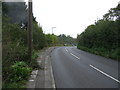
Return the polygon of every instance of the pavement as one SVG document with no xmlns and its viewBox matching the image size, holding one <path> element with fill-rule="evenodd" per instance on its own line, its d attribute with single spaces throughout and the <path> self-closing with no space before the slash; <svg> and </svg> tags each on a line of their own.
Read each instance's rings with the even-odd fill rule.
<svg viewBox="0 0 120 90">
<path fill-rule="evenodd" d="M 28 90 L 30 88 L 34 89 L 37 88 L 53 88 L 54 90 L 55 86 L 55 81 L 54 80 L 53 73 L 51 63 L 50 55 L 51 53 L 55 48 L 56 47 L 51 47 L 49 48 L 45 50 L 44 50 L 37 55 L 39 56 L 37 60 L 37 61 L 41 68 L 42 69 L 32 71 L 31 75 L 26 86 L 27 86 Z"/>
</svg>

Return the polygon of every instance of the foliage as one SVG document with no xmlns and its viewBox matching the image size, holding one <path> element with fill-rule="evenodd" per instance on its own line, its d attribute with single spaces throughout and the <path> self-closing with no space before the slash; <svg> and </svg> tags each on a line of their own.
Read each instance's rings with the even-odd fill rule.
<svg viewBox="0 0 120 90">
<path fill-rule="evenodd" d="M 9 76 L 11 72 L 10 73 L 10 68 L 9 68 L 12 64 L 13 62 L 18 61 L 24 61 L 28 60 L 27 49 L 25 46 L 26 46 L 26 40 L 25 36 L 26 38 L 25 34 L 26 36 L 26 31 L 21 29 L 19 26 L 20 25 L 14 24 L 9 24 L 3 20 L 4 21 L 3 23 L 2 42 L 3 51 L 2 54 L 2 63 L 3 69 L 2 67 L 3 71 L 2 73 L 3 75 L 3 80 L 5 81 L 9 81 L 10 77 L 9 79 Z"/>
<path fill-rule="evenodd" d="M 4 10 L 2 10 L 4 15 L 8 17 L 10 17 L 10 19 L 9 23 L 17 23 L 21 25 L 24 24 L 26 24 L 27 20 L 26 18 L 27 16 L 27 8 L 26 10 L 27 6 L 26 7 L 25 2 L 4 2 L 2 3 L 3 9 Z"/>
<path fill-rule="evenodd" d="M 11 82 L 17 82 L 21 80 L 27 79 L 32 70 L 32 68 L 28 67 L 28 66 L 25 62 L 21 61 L 17 62 L 15 62 L 11 67 L 11 73 L 12 71 L 11 79 L 12 77 Z"/>
<path fill-rule="evenodd" d="M 28 78 L 32 70 L 32 68 L 28 67 L 28 66 L 25 62 L 21 61 L 16 61 L 18 62 L 13 63 L 10 68 L 10 72 L 11 72 L 9 79 L 10 77 L 9 82 L 8 84 L 8 82 L 5 84 L 3 84 L 3 88 L 24 88 L 23 83 L 25 83 L 27 78 Z"/>
<path fill-rule="evenodd" d="M 114 20 L 110 19 L 102 19 L 97 21 L 94 25 L 90 25 L 86 28 L 84 32 L 82 32 L 79 36 L 78 34 L 77 40 L 78 44 L 78 48 L 89 51 L 90 52 L 100 55 L 108 57 L 115 59 L 120 60 L 120 55 L 117 51 L 120 49 L 117 47 L 120 47 L 120 25 L 119 27 L 120 23 L 120 19 L 118 15 L 117 18 Z M 109 13 L 104 15 L 104 17 L 108 18 L 107 17 L 108 14 L 109 16 L 110 17 L 116 17 L 118 10 L 120 13 L 120 9 L 118 9 L 119 4 L 117 7 L 118 8 L 111 9 L 112 11 L 113 12 L 109 11 Z M 84 47 L 86 48 L 83 48 Z"/>
<path fill-rule="evenodd" d="M 6 88 L 13 88 L 11 89 L 16 88 L 18 88 L 16 89 L 21 88 L 26 88 L 25 84 L 26 82 L 26 80 L 21 80 L 23 81 L 9 83 L 4 84 L 4 87 L 3 85 L 2 90 L 6 90 Z"/>
<path fill-rule="evenodd" d="M 71 45 L 69 46 L 73 45 L 76 45 L 76 39 L 73 38 L 68 35 L 69 36 L 67 36 L 63 34 L 62 34 L 58 36 L 58 42 L 59 40 L 58 44 L 65 45 L 69 45 L 67 46 Z"/>
<path fill-rule="evenodd" d="M 20 13 L 19 14 L 18 16 L 17 15 L 13 17 L 17 17 L 19 17 L 16 19 L 14 18 L 9 15 L 10 12 L 14 12 L 14 10 L 15 9 L 17 10 L 16 12 L 20 12 L 23 13 L 21 12 L 25 13 L 22 11 L 25 11 L 25 7 L 24 10 L 19 11 L 18 8 L 20 5 L 17 7 L 16 5 L 16 8 L 13 8 L 12 7 L 11 5 L 15 4 L 14 2 L 9 3 L 5 2 L 7 3 L 3 3 L 3 12 L 4 10 L 2 17 L 3 21 L 2 26 L 2 45 L 3 49 L 2 56 L 2 72 L 3 70 L 2 74 L 3 78 L 2 77 L 3 87 L 11 87 L 12 89 L 12 85 L 14 88 L 14 84 L 17 88 L 18 87 L 23 83 L 22 81 L 27 79 L 25 78 L 27 77 L 23 76 L 19 76 L 21 77 L 15 76 L 18 72 L 15 72 L 16 71 L 10 68 L 11 66 L 12 68 L 13 63 L 17 62 L 21 62 L 21 61 L 26 63 L 31 69 L 35 69 L 40 67 L 39 66 L 36 60 L 37 56 L 37 55 L 34 49 L 36 49 L 37 48 L 33 48 L 34 51 L 32 53 L 32 58 L 31 62 L 28 58 L 28 54 L 27 50 L 28 52 L 27 43 L 27 32 L 26 28 L 21 28 L 21 24 L 20 26 L 19 22 L 20 21 L 20 23 L 24 23 L 24 20 L 20 20 L 21 15 Z M 23 72 L 21 71 L 19 73 L 21 72 L 21 74 L 22 75 L 22 73 L 23 73 L 27 76 L 28 73 L 30 76 L 30 73 L 25 72 L 24 73 L 25 69 L 29 69 L 27 68 L 20 68 L 23 69 Z M 39 40 L 39 34 L 40 33 L 36 32 L 39 33 L 34 35 L 38 37 L 36 39 L 40 41 L 36 41 L 35 44 L 42 41 Z M 13 10 L 13 11 L 8 10 L 8 9 L 12 8 L 13 9 Z M 18 79 L 22 80 L 19 82 L 16 82 L 16 80 L 20 80 Z M 15 19 L 17 23 L 13 22 L 14 20 L 12 19 Z M 40 29 L 42 34 L 42 29 Z M 10 5 L 9 5 L 7 4 L 12 4 Z M 10 14 L 15 14 L 13 13 L 12 13 Z M 33 27 L 35 28 L 37 26 Z M 9 82 L 11 81 L 12 83 Z M 9 6 L 10 8 L 8 8 Z M 36 29 L 32 29 L 34 30 Z M 13 23 L 10 23 L 11 22 Z"/>
<path fill-rule="evenodd" d="M 45 35 L 43 34 L 42 27 L 38 26 L 38 24 L 35 20 L 33 23 L 33 48 L 37 50 L 42 49 L 44 46 L 45 48 Z"/>
<path fill-rule="evenodd" d="M 47 45 L 45 46 L 55 46 L 59 45 L 63 46 L 67 45 L 65 46 L 69 45 L 67 46 L 71 45 L 69 46 L 73 45 L 76 45 L 76 40 L 68 35 L 67 37 L 65 34 L 64 34 L 56 36 L 57 35 L 51 34 L 46 34 L 45 36 L 46 40 L 47 44 L 46 42 Z"/>
<path fill-rule="evenodd" d="M 21 83 L 24 83 L 24 80 L 27 80 L 27 76 L 31 74 L 29 72 L 33 69 L 38 69 L 39 67 L 39 66 L 36 60 L 38 56 L 37 53 L 37 51 L 45 47 L 60 45 L 62 45 L 66 44 L 65 42 L 70 45 L 72 45 L 73 42 L 74 44 L 74 40 L 72 37 L 68 36 L 65 35 L 65 39 L 64 36 L 62 36 L 60 37 L 53 34 L 44 34 L 42 28 L 38 23 L 33 15 L 32 28 L 33 38 L 33 42 L 32 47 L 33 45 L 32 52 L 32 60 L 29 60 L 28 54 L 27 35 L 28 31 L 27 30 L 27 12 L 28 10 L 24 2 L 3 2 L 2 5 L 2 12 L 3 10 L 2 17 L 2 51 L 3 49 L 2 56 L 2 73 L 3 79 L 2 77 L 3 87 L 8 88 L 23 87 L 20 85 L 24 85 Z M 61 41 L 62 39 L 64 40 L 61 44 Z M 63 38 L 61 39 L 59 38 Z M 18 81 L 20 82 L 17 82 Z"/>
<path fill-rule="evenodd" d="M 46 34 L 45 36 L 47 44 L 47 46 L 55 46 L 57 44 L 58 40 L 57 36 L 53 34 Z"/>
<path fill-rule="evenodd" d="M 118 4 L 117 7 L 113 8 L 110 9 L 108 13 L 106 13 L 103 17 L 104 19 L 109 20 L 120 19 L 120 4 Z"/>
<path fill-rule="evenodd" d="M 30 61 L 25 62 L 27 63 L 29 67 L 32 67 L 32 69 L 36 69 L 40 68 L 40 67 L 36 60 L 37 60 L 38 56 L 38 51 L 37 50 L 33 50 L 32 53 L 32 60 Z"/>
</svg>

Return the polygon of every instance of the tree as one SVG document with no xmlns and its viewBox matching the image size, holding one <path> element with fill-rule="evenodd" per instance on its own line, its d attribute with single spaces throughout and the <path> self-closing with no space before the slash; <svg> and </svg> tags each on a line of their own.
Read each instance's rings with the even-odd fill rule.
<svg viewBox="0 0 120 90">
<path fill-rule="evenodd" d="M 43 49 L 41 48 L 45 47 L 45 35 L 43 33 L 42 27 L 38 26 L 38 25 L 37 21 L 33 21 L 33 48 L 37 50 L 39 49 Z"/>
<path fill-rule="evenodd" d="M 116 59 L 119 58 L 120 60 L 120 53 L 118 53 L 120 45 L 120 34 L 119 36 L 120 32 L 120 4 L 117 4 L 119 5 L 115 8 L 111 8 L 108 13 L 103 16 L 104 18 L 100 20 L 96 21 L 94 25 L 90 25 L 86 28 L 84 32 L 83 32 L 79 35 L 77 36 L 78 48 L 84 49 L 84 50 L 88 50 L 93 52 L 94 51 L 103 54 L 101 55 L 105 55 Z M 88 49 L 85 49 L 86 47 Z"/>
<path fill-rule="evenodd" d="M 26 6 L 25 2 L 3 2 L 2 5 L 3 5 L 3 9 L 2 10 L 4 15 L 10 18 L 12 20 L 9 20 L 9 23 L 17 23 L 22 26 L 22 25 L 25 26 L 27 22 L 27 4 Z"/>
<path fill-rule="evenodd" d="M 113 8 L 110 9 L 109 12 L 104 15 L 103 18 L 109 20 L 120 19 L 120 4 L 118 4 L 117 7 Z"/>
</svg>

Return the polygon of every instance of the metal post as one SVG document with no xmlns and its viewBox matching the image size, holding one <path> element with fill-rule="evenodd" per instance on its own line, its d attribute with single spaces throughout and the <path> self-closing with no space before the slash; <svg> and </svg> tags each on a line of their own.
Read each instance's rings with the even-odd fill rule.
<svg viewBox="0 0 120 90">
<path fill-rule="evenodd" d="M 31 61 L 32 51 L 32 0 L 29 0 L 28 3 L 28 56 L 30 61 Z"/>
</svg>

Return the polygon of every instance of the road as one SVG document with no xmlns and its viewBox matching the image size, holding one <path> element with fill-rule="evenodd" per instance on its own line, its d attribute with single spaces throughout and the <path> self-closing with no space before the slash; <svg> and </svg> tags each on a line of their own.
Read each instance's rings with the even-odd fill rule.
<svg viewBox="0 0 120 90">
<path fill-rule="evenodd" d="M 92 54 L 89 53 L 81 50 L 79 50 L 75 47 L 57 47 L 51 54 L 52 65 L 54 78 L 55 79 L 55 83 L 57 88 L 118 88 L 120 84 L 120 81 L 118 79 L 118 62 L 113 60 L 109 59 L 99 56 Z"/>
</svg>

